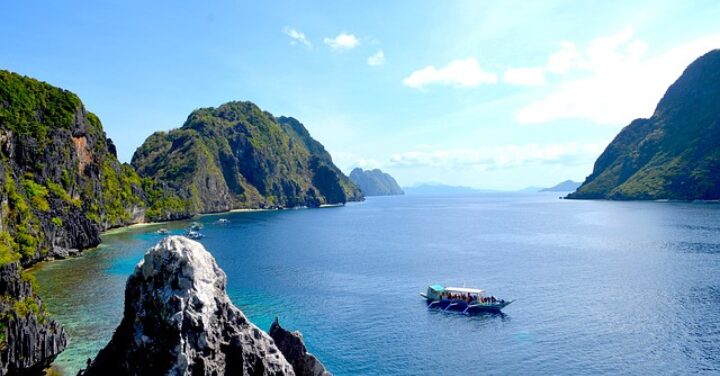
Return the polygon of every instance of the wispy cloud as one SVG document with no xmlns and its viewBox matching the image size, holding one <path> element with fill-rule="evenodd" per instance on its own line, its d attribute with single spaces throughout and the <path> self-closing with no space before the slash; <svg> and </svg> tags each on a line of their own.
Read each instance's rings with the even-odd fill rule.
<svg viewBox="0 0 720 376">
<path fill-rule="evenodd" d="M 503 79 L 505 83 L 522 86 L 543 86 L 546 82 L 544 69 L 540 68 L 510 68 L 505 71 Z"/>
<path fill-rule="evenodd" d="M 334 50 L 344 50 L 351 49 L 357 47 L 360 43 L 359 39 L 355 35 L 343 32 L 332 38 L 328 37 L 324 38 L 324 43 L 329 46 Z"/>
<path fill-rule="evenodd" d="M 520 109 L 516 114 L 516 119 L 522 123 L 547 123 L 560 119 L 585 119 L 599 124 L 618 125 L 625 124 L 636 118 L 650 116 L 659 100 L 670 85 L 683 72 L 684 68 L 700 55 L 720 46 L 720 35 L 714 35 L 695 40 L 653 57 L 647 57 L 648 47 L 646 43 L 636 38 L 632 29 L 627 28 L 615 34 L 595 39 L 584 48 L 578 48 L 573 42 L 563 42 L 559 50 L 548 57 L 546 71 L 558 75 L 574 73 L 573 78 L 560 84 L 554 91 L 542 99 L 535 101 Z"/>
<path fill-rule="evenodd" d="M 282 32 L 291 38 L 290 43 L 291 45 L 302 44 L 308 48 L 312 48 L 312 44 L 307 38 L 305 34 L 293 28 L 289 27 L 284 27 Z"/>
<path fill-rule="evenodd" d="M 591 163 L 603 149 L 605 145 L 597 144 L 566 143 L 544 145 L 536 144 L 492 146 L 473 148 L 437 149 L 433 150 L 414 150 L 392 155 L 387 166 L 394 167 L 420 167 L 443 168 L 449 169 L 474 167 L 485 170 L 490 170 L 504 168 L 513 168 L 539 164 L 556 164 L 565 166 Z"/>
<path fill-rule="evenodd" d="M 452 61 L 444 67 L 438 68 L 433 65 L 426 66 L 426 67 L 413 72 L 403 80 L 403 84 L 411 88 L 420 89 L 433 84 L 447 85 L 457 87 L 475 87 L 482 84 L 492 84 L 498 81 L 497 75 L 493 73 L 484 71 L 475 58 L 470 58 Z"/>
<path fill-rule="evenodd" d="M 383 50 L 379 50 L 378 52 L 372 55 L 367 58 L 367 64 L 371 66 L 379 66 L 385 64 L 385 56 Z"/>
</svg>

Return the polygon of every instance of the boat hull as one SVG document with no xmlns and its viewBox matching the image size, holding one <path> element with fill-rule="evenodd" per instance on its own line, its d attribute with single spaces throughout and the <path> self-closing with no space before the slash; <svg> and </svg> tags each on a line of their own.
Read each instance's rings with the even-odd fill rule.
<svg viewBox="0 0 720 376">
<path fill-rule="evenodd" d="M 505 301 L 493 303 L 478 303 L 468 304 L 468 302 L 463 300 L 447 299 L 436 300 L 427 298 L 424 294 L 421 294 L 425 299 L 428 309 L 437 309 L 445 311 L 460 312 L 466 314 L 470 314 L 486 312 L 499 312 L 508 305 L 512 303 L 512 301 Z"/>
</svg>

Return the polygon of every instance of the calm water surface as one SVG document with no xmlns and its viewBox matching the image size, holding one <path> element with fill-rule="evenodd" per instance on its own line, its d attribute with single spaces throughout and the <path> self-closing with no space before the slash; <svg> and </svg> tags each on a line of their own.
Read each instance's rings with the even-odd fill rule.
<svg viewBox="0 0 720 376">
<path fill-rule="evenodd" d="M 720 372 L 720 204 L 707 204 L 557 200 L 557 194 L 507 195 L 377 197 L 341 208 L 240 213 L 201 217 L 207 237 L 202 240 L 228 275 L 228 288 L 232 301 L 265 330 L 277 314 L 285 327 L 302 331 L 308 346 L 335 374 L 418 375 L 454 374 L 679 374 Z M 150 233 L 160 226 L 149 226 L 103 236 L 104 245 L 80 258 L 44 264 L 35 270 L 47 307 L 71 334 L 71 345 L 56 361 L 57 367 L 72 375 L 108 341 L 122 314 L 124 282 L 146 250 L 160 238 Z M 505 309 L 505 314 L 469 317 L 428 311 L 417 294 L 433 283 L 482 287 L 496 296 L 518 300 Z M 179 232 L 188 224 L 180 222 L 164 226 Z M 214 224 L 220 217 L 232 221 L 227 225 Z"/>
</svg>

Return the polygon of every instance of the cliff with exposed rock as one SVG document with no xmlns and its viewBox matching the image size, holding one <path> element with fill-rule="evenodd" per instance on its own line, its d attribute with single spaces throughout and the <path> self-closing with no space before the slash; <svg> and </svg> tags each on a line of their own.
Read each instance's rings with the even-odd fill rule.
<svg viewBox="0 0 720 376">
<path fill-rule="evenodd" d="M 215 108 L 203 108 L 192 112 L 182 127 L 168 132 L 157 132 L 149 137 L 133 156 L 132 164 L 141 176 L 155 178 L 178 185 L 190 192 L 193 209 L 198 213 L 218 212 L 241 208 L 263 208 L 308 206 L 315 207 L 327 204 L 342 204 L 347 201 L 362 200 L 362 193 L 334 164 L 330 155 L 319 142 L 313 139 L 303 125 L 295 119 L 287 117 L 275 117 L 249 102 L 230 102 Z"/>
<path fill-rule="evenodd" d="M 40 374 L 67 345 L 68 338 L 62 326 L 48 317 L 40 299 L 34 293 L 31 281 L 28 276 L 22 275 L 18 263 L 9 263 L 0 266 L 0 330 L 0 340 L 3 344 L 0 348 L 0 375 L 25 374 Z"/>
<path fill-rule="evenodd" d="M 378 169 L 368 170 L 364 170 L 360 168 L 354 168 L 349 175 L 350 180 L 360 187 L 361 191 L 368 196 L 377 196 L 402 195 L 405 193 L 392 176 Z"/>
<path fill-rule="evenodd" d="M 199 243 L 181 236 L 169 236 L 146 253 L 129 278 L 126 286 L 124 315 L 110 342 L 81 374 L 88 376 L 97 375 L 285 375 L 306 374 L 297 371 L 272 338 L 249 321 L 241 311 L 232 304 L 226 292 L 226 275 L 218 266 L 211 254 Z M 304 344 L 301 348 L 304 355 Z"/>
</svg>

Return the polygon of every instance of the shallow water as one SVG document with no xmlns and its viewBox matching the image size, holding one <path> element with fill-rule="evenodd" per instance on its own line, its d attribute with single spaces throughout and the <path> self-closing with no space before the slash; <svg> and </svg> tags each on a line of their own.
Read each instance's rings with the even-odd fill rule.
<svg viewBox="0 0 720 376">
<path fill-rule="evenodd" d="M 207 237 L 202 240 L 228 275 L 228 290 L 234 303 L 265 330 L 277 314 L 285 327 L 302 331 L 308 346 L 335 374 L 420 375 L 451 374 L 658 374 L 715 373 L 720 371 L 720 204 L 707 204 L 557 200 L 557 194 L 448 196 L 419 196 L 372 198 L 363 203 L 325 209 L 238 213 L 201 217 Z M 71 346 L 56 360 L 57 367 L 72 375 L 108 341 L 121 316 L 125 279 L 146 250 L 159 239 L 151 225 L 103 236 L 104 246 L 77 259 L 46 263 L 35 270 L 46 305 L 71 334 Z M 427 310 L 417 294 L 431 283 L 480 287 L 499 297 L 517 300 L 500 315 L 463 316 Z M 180 222 L 163 225 L 179 232 L 187 223 Z M 219 218 L 229 218 L 230 225 L 215 224 Z"/>
</svg>

